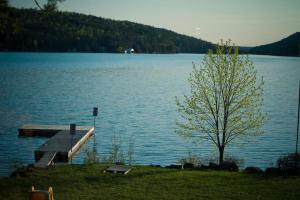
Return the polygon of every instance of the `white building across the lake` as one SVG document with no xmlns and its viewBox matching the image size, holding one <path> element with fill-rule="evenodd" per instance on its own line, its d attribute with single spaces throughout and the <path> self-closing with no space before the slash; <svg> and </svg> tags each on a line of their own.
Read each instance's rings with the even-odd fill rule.
<svg viewBox="0 0 300 200">
<path fill-rule="evenodd" d="M 130 49 L 127 49 L 123 52 L 126 54 L 133 54 L 135 52 L 133 48 L 128 48 Z"/>
</svg>

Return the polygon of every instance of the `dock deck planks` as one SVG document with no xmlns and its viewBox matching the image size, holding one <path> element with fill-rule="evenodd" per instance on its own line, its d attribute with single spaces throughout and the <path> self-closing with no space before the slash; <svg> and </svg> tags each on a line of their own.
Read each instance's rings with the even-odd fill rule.
<svg viewBox="0 0 300 200">
<path fill-rule="evenodd" d="M 70 128 L 70 126 L 68 125 L 47 125 L 31 124 L 27 124 L 23 125 L 20 129 L 33 130 L 69 130 Z M 76 130 L 89 130 L 93 128 L 93 126 L 76 126 Z"/>
<path fill-rule="evenodd" d="M 63 125 L 43 125 L 29 124 L 25 124 L 20 128 L 18 129 L 19 133 L 19 136 L 23 136 L 32 137 L 36 136 L 47 137 L 51 137 L 56 134 L 60 131 L 69 131 L 70 127 L 71 126 Z M 88 131 L 94 128 L 91 126 L 78 126 L 77 125 L 76 130 L 81 131 Z"/>
</svg>

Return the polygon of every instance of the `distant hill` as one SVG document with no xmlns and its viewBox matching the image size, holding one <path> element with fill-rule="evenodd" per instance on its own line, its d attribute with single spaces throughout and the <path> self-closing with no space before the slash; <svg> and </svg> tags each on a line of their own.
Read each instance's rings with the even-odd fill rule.
<svg viewBox="0 0 300 200">
<path fill-rule="evenodd" d="M 252 54 L 265 55 L 287 56 L 300 56 L 300 32 L 297 32 L 277 42 L 272 43 L 251 48 L 246 51 L 246 53 Z"/>
<path fill-rule="evenodd" d="M 51 52 L 99 52 L 112 53 L 123 52 L 127 49 L 133 48 L 138 53 L 207 53 L 208 49 L 215 49 L 215 44 L 199 39 L 181 34 L 168 30 L 131 22 L 127 21 L 120 21 L 71 12 L 45 12 L 33 9 L 0 8 L 0 51 L 28 51 Z M 277 42 L 272 43 L 255 47 L 240 47 L 240 52 L 249 54 L 287 56 L 300 56 L 300 33 L 298 32 Z"/>
<path fill-rule="evenodd" d="M 206 53 L 209 48 L 214 48 L 214 44 L 209 42 L 184 35 L 179 34 L 169 30 L 163 29 L 126 21 L 120 21 L 102 18 L 89 15 L 67 12 L 56 12 L 48 13 L 32 9 L 22 9 L 10 8 L 0 15 L 0 51 L 31 51 L 54 52 L 122 52 L 129 48 L 134 48 L 135 52 L 140 53 Z"/>
</svg>

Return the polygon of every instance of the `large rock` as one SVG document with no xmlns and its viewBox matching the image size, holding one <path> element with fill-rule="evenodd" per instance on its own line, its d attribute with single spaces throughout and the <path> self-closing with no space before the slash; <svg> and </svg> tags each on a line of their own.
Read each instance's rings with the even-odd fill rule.
<svg viewBox="0 0 300 200">
<path fill-rule="evenodd" d="M 236 163 L 231 161 L 224 161 L 220 168 L 222 170 L 234 171 L 238 171 L 239 169 Z"/>
<path fill-rule="evenodd" d="M 283 175 L 300 175 L 300 154 L 291 153 L 286 156 L 283 156 L 278 159 L 277 162 L 278 167 L 280 171 Z"/>
<path fill-rule="evenodd" d="M 251 166 L 250 167 L 246 167 L 244 170 L 245 173 L 255 174 L 258 173 L 263 173 L 263 170 L 257 167 Z"/>
<path fill-rule="evenodd" d="M 209 169 L 209 166 L 202 164 L 200 167 L 201 170 L 205 170 Z"/>
<path fill-rule="evenodd" d="M 220 169 L 219 165 L 213 162 L 209 162 L 209 166 L 208 167 L 209 169 L 218 170 Z"/>
<path fill-rule="evenodd" d="M 172 169 L 182 169 L 182 165 L 176 165 L 172 164 L 170 165 L 165 167 L 165 168 Z"/>
<path fill-rule="evenodd" d="M 183 169 L 193 169 L 195 167 L 193 163 L 184 163 L 183 165 Z"/>
</svg>

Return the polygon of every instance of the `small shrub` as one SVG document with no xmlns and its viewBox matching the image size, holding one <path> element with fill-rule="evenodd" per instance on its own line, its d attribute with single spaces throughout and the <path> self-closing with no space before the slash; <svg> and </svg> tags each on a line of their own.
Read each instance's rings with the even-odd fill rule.
<svg viewBox="0 0 300 200">
<path fill-rule="evenodd" d="M 11 173 L 10 177 L 25 177 L 27 176 L 27 172 L 31 171 L 30 170 L 25 164 L 19 161 L 12 161 L 11 164 L 12 173 Z"/>
<path fill-rule="evenodd" d="M 201 160 L 198 156 L 193 154 L 190 152 L 189 151 L 187 156 L 183 158 L 178 160 L 178 164 L 179 162 L 181 165 L 188 164 L 195 166 L 200 166 L 201 164 Z"/>
<path fill-rule="evenodd" d="M 134 139 L 131 137 L 130 136 L 128 145 L 127 160 L 129 165 L 131 165 L 133 161 L 134 149 Z"/>
<path fill-rule="evenodd" d="M 11 167 L 13 171 L 20 169 L 22 169 L 26 167 L 27 166 L 23 163 L 17 160 L 13 160 L 12 162 L 11 160 Z"/>
<path fill-rule="evenodd" d="M 96 135 L 94 133 L 93 138 L 93 145 L 91 150 L 87 149 L 85 150 L 84 161 L 83 159 L 84 164 L 91 164 L 100 163 L 100 156 L 97 149 Z"/>
<path fill-rule="evenodd" d="M 280 173 L 280 172 L 279 168 L 273 167 L 268 167 L 270 168 L 266 168 L 265 173 L 271 175 L 279 175 Z"/>
<path fill-rule="evenodd" d="M 111 150 L 110 154 L 108 158 L 108 161 L 115 164 L 116 163 L 120 163 L 118 164 L 125 163 L 125 160 L 122 148 L 122 143 L 121 139 L 116 137 L 115 135 L 112 139 L 112 143 Z"/>
<path fill-rule="evenodd" d="M 97 152 L 98 151 L 90 150 L 86 150 L 85 152 L 84 161 L 83 159 L 84 164 L 91 164 L 100 163 L 100 158 Z"/>
<path fill-rule="evenodd" d="M 106 164 L 123 164 L 125 163 L 125 159 L 122 148 L 122 142 L 120 138 L 115 136 L 113 136 L 112 140 L 111 147 L 110 151 L 108 155 L 104 155 L 104 154 L 100 156 L 97 150 L 96 145 L 93 145 L 93 148 L 90 150 L 86 150 L 85 152 L 84 163 L 87 164 L 101 163 Z M 130 153 L 131 158 L 129 159 L 132 159 L 133 149 L 133 147 L 131 147 L 132 149 Z"/>
</svg>

